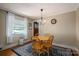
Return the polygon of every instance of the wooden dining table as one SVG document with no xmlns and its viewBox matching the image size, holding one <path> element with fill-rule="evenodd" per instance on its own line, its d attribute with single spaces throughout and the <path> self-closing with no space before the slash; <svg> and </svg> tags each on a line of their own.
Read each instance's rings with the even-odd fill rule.
<svg viewBox="0 0 79 59">
<path fill-rule="evenodd" d="M 37 40 L 39 39 L 41 41 L 45 41 L 49 40 L 50 36 L 35 36 L 33 37 L 32 38 L 32 39 Z"/>
<path fill-rule="evenodd" d="M 44 53 L 45 51 L 49 56 L 49 50 L 51 46 L 50 42 L 49 44 L 50 38 L 52 36 L 47 35 L 49 36 L 43 36 L 39 35 L 41 36 L 36 36 L 32 37 L 33 41 L 33 42 L 32 46 L 33 52 L 38 52 L 39 56 L 41 54 L 39 53 Z M 42 50 L 43 50 L 43 51 L 42 52 Z M 39 51 L 40 51 L 41 52 L 39 52 Z"/>
<path fill-rule="evenodd" d="M 50 36 L 38 36 L 39 40 L 44 41 L 45 41 L 49 40 Z"/>
</svg>

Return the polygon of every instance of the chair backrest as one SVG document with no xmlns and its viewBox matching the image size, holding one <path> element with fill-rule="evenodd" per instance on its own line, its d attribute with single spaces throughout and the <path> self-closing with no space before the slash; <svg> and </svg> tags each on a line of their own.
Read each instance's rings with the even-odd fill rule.
<svg viewBox="0 0 79 59">
<path fill-rule="evenodd" d="M 53 40 L 53 36 L 51 36 L 50 35 L 49 40 L 45 41 L 44 44 L 47 45 L 52 46 Z"/>
<path fill-rule="evenodd" d="M 51 37 L 50 35 L 50 44 L 52 45 L 54 38 L 53 34 Z"/>
<path fill-rule="evenodd" d="M 51 34 L 50 33 L 46 33 L 45 36 L 51 36 Z"/>
<path fill-rule="evenodd" d="M 38 41 L 39 40 L 38 36 L 34 36 L 33 35 L 32 40 Z"/>
<path fill-rule="evenodd" d="M 41 49 L 42 45 L 40 40 L 38 39 L 39 40 L 34 40 L 34 42 L 32 42 L 32 48 L 37 49 Z"/>
</svg>

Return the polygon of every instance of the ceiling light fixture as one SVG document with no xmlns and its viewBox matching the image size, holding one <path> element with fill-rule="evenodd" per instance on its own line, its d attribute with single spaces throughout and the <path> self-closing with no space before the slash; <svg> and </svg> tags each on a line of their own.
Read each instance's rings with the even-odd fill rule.
<svg viewBox="0 0 79 59">
<path fill-rule="evenodd" d="M 42 24 L 46 23 L 46 21 L 43 16 L 43 9 L 40 9 L 41 13 L 41 17 L 40 21 Z"/>
</svg>

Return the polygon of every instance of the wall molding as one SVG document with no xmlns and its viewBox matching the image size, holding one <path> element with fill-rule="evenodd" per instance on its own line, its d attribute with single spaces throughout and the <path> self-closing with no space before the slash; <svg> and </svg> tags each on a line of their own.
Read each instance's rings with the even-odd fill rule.
<svg viewBox="0 0 79 59">
<path fill-rule="evenodd" d="M 77 51 L 77 52 L 79 56 L 79 49 L 78 48 L 66 45 L 54 43 L 51 43 L 54 45 L 63 47 L 72 49 Z"/>
</svg>

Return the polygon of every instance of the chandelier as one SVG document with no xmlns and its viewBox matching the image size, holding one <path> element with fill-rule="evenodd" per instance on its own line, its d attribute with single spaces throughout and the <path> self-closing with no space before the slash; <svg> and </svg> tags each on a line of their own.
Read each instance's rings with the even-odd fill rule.
<svg viewBox="0 0 79 59">
<path fill-rule="evenodd" d="M 46 23 L 46 21 L 43 16 L 43 9 L 40 9 L 41 13 L 41 17 L 40 21 L 42 24 Z"/>
</svg>

